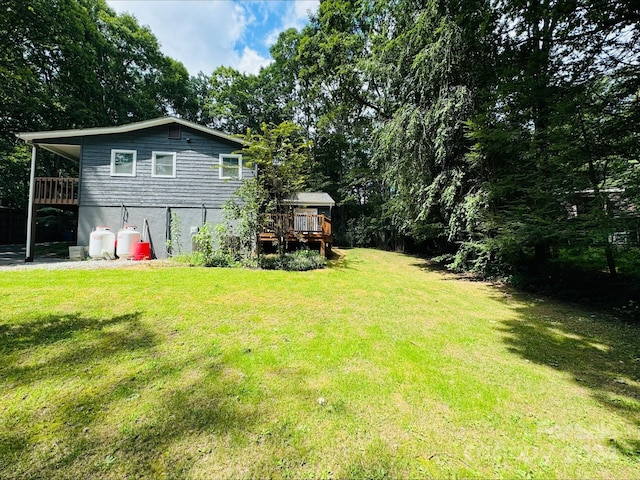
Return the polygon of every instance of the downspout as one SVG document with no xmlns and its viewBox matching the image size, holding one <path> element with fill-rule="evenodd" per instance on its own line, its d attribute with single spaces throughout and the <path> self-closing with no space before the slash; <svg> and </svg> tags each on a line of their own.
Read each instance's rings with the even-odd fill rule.
<svg viewBox="0 0 640 480">
<path fill-rule="evenodd" d="M 128 210 L 124 203 L 122 203 L 121 206 L 121 227 L 119 228 L 123 229 L 125 225 L 128 221 Z"/>
<path fill-rule="evenodd" d="M 29 191 L 29 197 L 27 217 L 27 230 L 26 247 L 25 262 L 33 262 L 34 258 L 35 242 L 35 176 L 36 168 L 37 148 L 36 144 L 32 144 L 32 152 Z"/>
</svg>

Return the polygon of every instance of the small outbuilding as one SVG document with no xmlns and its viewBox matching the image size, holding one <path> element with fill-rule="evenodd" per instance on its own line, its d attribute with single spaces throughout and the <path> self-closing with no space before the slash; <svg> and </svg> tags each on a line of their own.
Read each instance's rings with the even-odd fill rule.
<svg viewBox="0 0 640 480">
<path fill-rule="evenodd" d="M 302 246 L 317 247 L 324 256 L 331 250 L 333 242 L 331 219 L 331 210 L 336 205 L 333 199 L 327 192 L 301 192 L 283 202 L 290 206 L 290 212 L 283 214 L 266 214 L 263 222 L 264 226 L 259 238 L 262 248 L 267 250 L 280 242 L 284 242 L 288 249 L 296 249 Z M 278 238 L 278 229 L 283 233 L 282 238 Z M 280 229 L 275 225 L 282 225 Z"/>
</svg>

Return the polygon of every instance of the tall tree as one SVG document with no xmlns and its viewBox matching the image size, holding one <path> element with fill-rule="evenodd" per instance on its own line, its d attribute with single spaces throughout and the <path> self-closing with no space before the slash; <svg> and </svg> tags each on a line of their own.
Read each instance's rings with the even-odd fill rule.
<svg viewBox="0 0 640 480">
<path fill-rule="evenodd" d="M 374 50 L 376 65 L 393 65 L 393 70 L 385 75 L 395 96 L 386 110 L 391 110 L 390 117 L 378 126 L 373 160 L 384 166 L 384 177 L 392 193 L 387 207 L 399 232 L 419 240 L 428 239 L 443 242 L 465 240 L 466 233 L 459 227 L 471 213 L 469 209 L 474 203 L 465 200 L 473 197 L 481 180 L 480 174 L 466 156 L 471 143 L 465 138 L 465 123 L 477 113 L 481 97 L 493 82 L 492 61 L 494 56 L 492 15 L 487 0 L 457 2 L 433 1 L 422 3 L 409 1 L 396 3 L 389 13 L 392 19 L 381 33 L 387 40 Z"/>
<path fill-rule="evenodd" d="M 477 141 L 474 151 L 475 158 L 488 173 L 487 199 L 491 209 L 481 226 L 485 245 L 491 244 L 511 265 L 531 259 L 536 267 L 550 258 L 552 246 L 574 244 L 584 237 L 586 217 L 578 221 L 572 220 L 566 210 L 580 192 L 593 198 L 597 208 L 592 208 L 589 215 L 591 238 L 595 245 L 604 245 L 610 271 L 615 275 L 615 264 L 608 238 L 612 232 L 610 187 L 629 175 L 620 166 L 629 163 L 629 149 L 620 157 L 613 153 L 629 142 L 623 126 L 620 139 L 611 127 L 635 108 L 628 89 L 622 88 L 619 75 L 630 68 L 637 72 L 638 56 L 629 42 L 617 39 L 634 36 L 627 17 L 622 22 L 611 22 L 606 12 L 610 2 L 595 1 L 565 2 L 548 0 L 533 2 L 511 0 L 497 3 L 501 20 L 499 34 L 499 74 L 497 86 L 483 116 L 473 126 L 471 136 Z M 612 56 L 625 59 L 624 63 L 612 62 Z"/>
<path fill-rule="evenodd" d="M 245 137 L 248 145 L 242 150 L 250 164 L 257 166 L 258 174 L 258 191 L 265 195 L 261 200 L 261 209 L 263 213 L 270 215 L 272 220 L 271 224 L 279 241 L 278 246 L 279 254 L 284 252 L 284 239 L 288 230 L 287 220 L 290 207 L 286 200 L 292 198 L 294 194 L 303 190 L 306 185 L 308 167 L 310 160 L 310 145 L 305 138 L 304 133 L 300 127 L 291 122 L 284 122 L 278 125 L 272 125 L 262 124 L 260 130 L 255 132 L 249 130 Z"/>
<path fill-rule="evenodd" d="M 360 2 L 327 0 L 321 3 L 317 14 L 302 32 L 298 50 L 300 70 L 299 80 L 304 115 L 313 126 L 310 130 L 313 139 L 316 168 L 313 176 L 315 188 L 327 191 L 338 201 L 332 220 L 338 239 L 357 245 L 385 245 L 393 235 L 382 208 L 387 190 L 383 183 L 379 169 L 371 164 L 372 136 L 376 120 L 380 115 L 383 92 L 367 82 L 370 40 L 374 25 L 383 21 L 373 7 L 373 2 Z"/>
</svg>

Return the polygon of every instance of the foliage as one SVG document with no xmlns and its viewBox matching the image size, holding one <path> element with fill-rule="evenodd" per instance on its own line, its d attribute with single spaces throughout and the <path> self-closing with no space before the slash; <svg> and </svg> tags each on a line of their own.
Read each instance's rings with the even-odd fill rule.
<svg viewBox="0 0 640 480">
<path fill-rule="evenodd" d="M 362 247 L 369 247 L 377 245 L 376 238 L 381 228 L 380 223 L 373 218 L 366 216 L 362 216 L 357 218 L 350 218 L 347 222 L 346 241 L 349 246 Z"/>
<path fill-rule="evenodd" d="M 188 263 L 199 266 L 210 267 L 233 267 L 238 266 L 238 261 L 228 248 L 216 248 L 214 236 L 214 228 L 210 222 L 207 222 L 200 227 L 197 234 L 192 237 L 195 250 L 192 254 L 188 256 Z"/>
<path fill-rule="evenodd" d="M 260 226 L 260 210 L 266 199 L 266 193 L 256 179 L 244 179 L 242 184 L 225 203 L 222 210 L 223 221 L 215 226 L 215 235 L 220 249 L 237 260 L 247 264 L 251 264 L 255 256 L 257 244 L 257 237 Z"/>
<path fill-rule="evenodd" d="M 435 235 L 447 237 L 451 242 L 467 239 L 456 234 L 455 224 L 460 221 L 458 205 L 476 189 L 481 180 L 474 166 L 468 162 L 465 155 L 470 145 L 465 136 L 465 123 L 476 113 L 481 91 L 492 80 L 488 73 L 493 52 L 489 7 L 487 2 L 433 2 L 423 9 L 410 9 L 411 2 L 399 2 L 396 8 L 389 8 L 389 14 L 396 21 L 388 27 L 390 39 L 380 49 L 377 62 L 395 62 L 395 83 L 407 82 L 394 98 L 388 120 L 382 123 L 376 133 L 373 160 L 381 165 L 385 181 L 392 193 L 388 205 L 395 227 L 402 233 L 418 238 L 423 230 L 433 232 L 433 226 L 438 225 L 443 229 Z"/>
<path fill-rule="evenodd" d="M 275 124 L 302 118 L 299 105 L 301 93 L 297 79 L 299 67 L 296 54 L 299 41 L 299 33 L 294 29 L 288 29 L 280 34 L 276 42 L 270 49 L 274 62 L 260 70 L 258 75 L 246 74 L 227 66 L 218 67 L 209 76 L 202 73 L 190 80 L 191 95 L 186 110 L 187 118 L 217 129 L 239 134 L 245 133 L 249 129 L 256 131 L 260 129 L 262 123 Z"/>
<path fill-rule="evenodd" d="M 223 250 L 215 249 L 207 255 L 200 251 L 196 251 L 187 256 L 187 263 L 194 266 L 210 267 L 231 268 L 239 266 L 237 260 L 232 256 L 224 252 Z"/>
<path fill-rule="evenodd" d="M 247 131 L 245 138 L 247 145 L 242 150 L 250 165 L 256 165 L 258 172 L 257 191 L 263 204 L 259 206 L 259 210 L 263 213 L 276 215 L 275 225 L 275 233 L 278 241 L 278 251 L 282 254 L 283 244 L 282 240 L 285 235 L 284 215 L 290 211 L 291 207 L 287 202 L 294 194 L 303 190 L 307 180 L 307 173 L 312 160 L 310 153 L 310 142 L 306 140 L 300 127 L 289 121 L 276 125 L 270 125 L 262 124 L 260 132 Z"/>
<path fill-rule="evenodd" d="M 268 196 L 266 212 L 280 212 L 284 207 L 284 201 L 303 189 L 307 180 L 306 169 L 311 161 L 309 149 L 311 145 L 305 138 L 300 127 L 291 122 L 284 122 L 278 125 L 272 125 L 262 124 L 259 131 L 248 131 L 244 138 L 248 144 L 242 150 L 247 159 L 249 165 L 255 165 L 258 170 L 258 183 Z"/>
<path fill-rule="evenodd" d="M 638 74 L 638 16 L 630 2 L 619 2 L 616 7 L 597 1 L 529 3 L 521 0 L 457 2 L 349 2 L 326 0 L 299 41 L 300 78 L 313 98 L 307 99 L 315 124 L 318 166 L 327 158 L 337 159 L 337 166 L 326 169 L 346 218 L 337 224 L 343 237 L 362 243 L 389 246 L 388 240 L 406 235 L 416 241 L 440 246 L 443 251 L 459 250 L 455 266 L 492 276 L 541 267 L 558 247 L 593 245 L 604 249 L 612 275 L 618 270 L 609 240 L 616 232 L 635 231 L 637 223 L 639 141 Z M 570 219 L 570 208 L 581 209 L 580 215 Z"/>
<path fill-rule="evenodd" d="M 205 222 L 199 229 L 197 234 L 192 237 L 192 240 L 196 250 L 203 258 L 205 264 L 213 256 L 214 248 L 213 227 L 210 222 Z"/>
<path fill-rule="evenodd" d="M 501 29 L 496 32 L 503 47 L 499 58 L 496 88 L 484 107 L 486 111 L 471 124 L 470 136 L 475 142 L 471 157 L 488 175 L 483 187 L 488 207 L 487 213 L 476 234 L 483 241 L 500 245 L 519 245 L 521 254 L 512 259 L 511 266 L 529 262 L 536 270 L 551 258 L 552 247 L 593 245 L 604 248 L 610 273 L 616 275 L 615 259 L 608 239 L 614 231 L 626 231 L 618 202 L 610 193 L 626 186 L 634 167 L 630 160 L 638 156 L 637 145 L 632 148 L 637 122 L 637 109 L 628 90 L 627 61 L 636 62 L 638 57 L 631 44 L 621 41 L 615 53 L 611 51 L 613 39 L 630 25 L 620 19 L 604 22 L 595 14 L 603 5 L 584 2 L 568 5 L 561 2 L 542 3 L 531 9 L 522 1 L 499 2 Z M 610 63 L 608 59 L 620 56 L 626 57 L 625 64 Z"/>
<path fill-rule="evenodd" d="M 167 253 L 171 256 L 178 256 L 182 255 L 182 238 L 181 240 L 182 232 L 182 226 L 178 215 L 175 211 L 171 213 L 169 225 L 169 237 L 166 242 Z"/>
<path fill-rule="evenodd" d="M 257 80 L 255 76 L 244 74 L 229 67 L 220 66 L 216 69 L 208 79 L 209 83 L 205 107 L 207 114 L 208 124 L 214 128 L 236 133 L 242 133 L 251 128 L 259 127 L 260 109 L 255 93 Z"/>
<path fill-rule="evenodd" d="M 492 243 L 484 241 L 468 241 L 461 244 L 455 254 L 451 258 L 451 262 L 446 266 L 456 272 L 469 272 L 477 275 L 482 278 L 504 281 L 510 281 L 514 272 L 513 265 L 518 262 L 515 257 L 516 253 L 500 246 L 496 242 Z"/>
<path fill-rule="evenodd" d="M 285 253 L 278 255 L 262 255 L 259 257 L 258 266 L 263 269 L 268 270 L 304 271 L 324 268 L 326 264 L 325 257 L 316 251 L 305 249 L 301 249 L 290 253 Z"/>
<path fill-rule="evenodd" d="M 26 208 L 26 200 L 28 196 L 28 186 L 29 178 L 28 174 L 31 157 L 28 147 L 25 145 L 20 145 L 11 149 L 9 146 L 4 152 L 0 151 L 0 204 L 14 208 Z"/>
</svg>

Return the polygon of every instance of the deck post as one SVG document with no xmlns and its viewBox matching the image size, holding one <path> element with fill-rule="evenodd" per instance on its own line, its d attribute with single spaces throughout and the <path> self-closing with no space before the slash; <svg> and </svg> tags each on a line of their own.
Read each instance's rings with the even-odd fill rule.
<svg viewBox="0 0 640 480">
<path fill-rule="evenodd" d="M 27 228 L 26 247 L 25 262 L 33 262 L 34 258 L 35 242 L 36 213 L 35 198 L 35 177 L 37 162 L 37 147 L 34 143 L 32 146 L 32 152 L 30 178 L 29 189 L 29 197 L 27 217 Z"/>
</svg>

